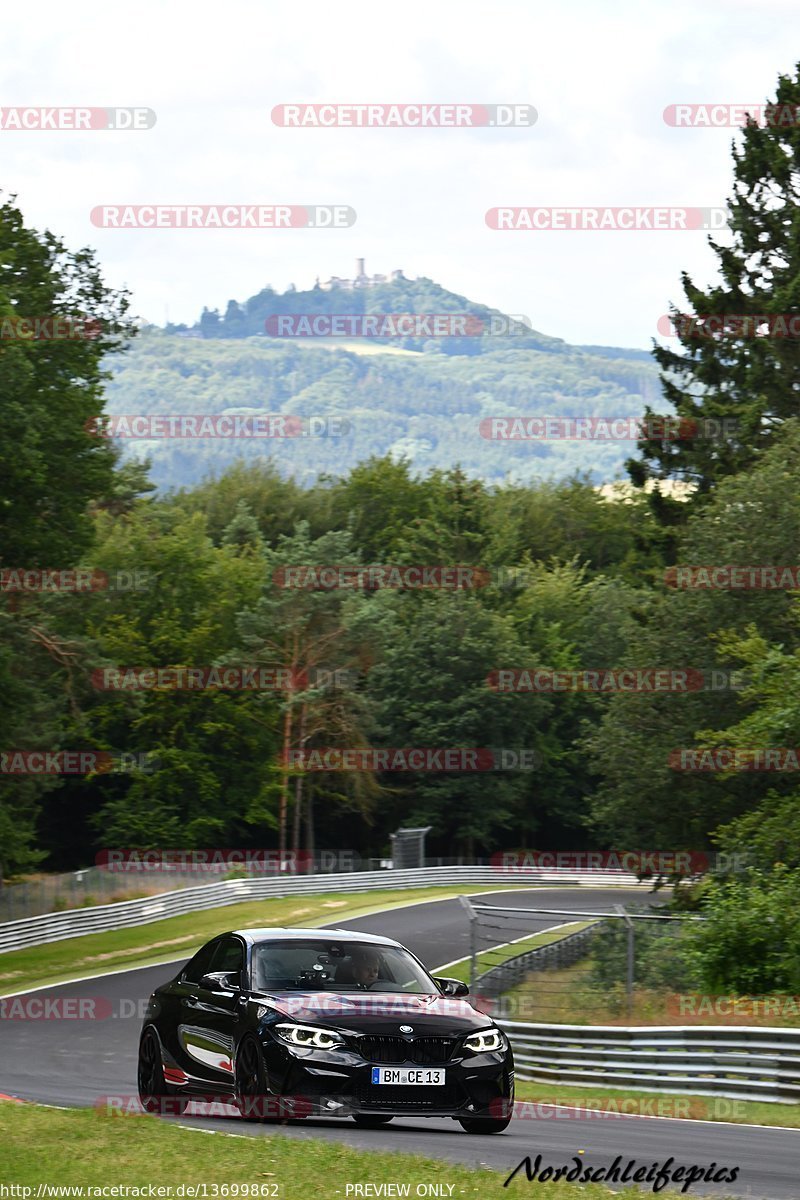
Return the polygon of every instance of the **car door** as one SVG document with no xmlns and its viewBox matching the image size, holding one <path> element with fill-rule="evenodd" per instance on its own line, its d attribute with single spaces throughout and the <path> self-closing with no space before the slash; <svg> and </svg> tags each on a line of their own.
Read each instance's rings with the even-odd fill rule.
<svg viewBox="0 0 800 1200">
<path fill-rule="evenodd" d="M 185 1072 L 191 1080 L 206 1079 L 204 1073 L 199 1073 L 197 1060 L 187 1048 L 187 1036 L 191 1045 L 192 1031 L 200 1028 L 199 1001 L 199 980 L 211 967 L 211 962 L 220 939 L 215 939 L 202 947 L 187 964 L 171 984 L 162 991 L 161 1000 L 162 1015 L 159 1025 L 160 1035 L 165 1048 L 177 1066 Z"/>
<path fill-rule="evenodd" d="M 185 979 L 185 994 L 182 999 L 183 1018 L 180 1035 L 181 1048 L 191 1074 L 216 1088 L 229 1089 L 233 1081 L 233 1057 L 239 1023 L 244 1010 L 244 994 L 241 989 L 244 977 L 245 949 L 243 941 L 233 935 L 219 938 L 213 946 L 209 962 L 203 961 L 191 971 L 192 978 Z M 231 976 L 232 987 L 223 991 L 214 990 L 202 984 L 202 975 L 224 973 Z"/>
</svg>

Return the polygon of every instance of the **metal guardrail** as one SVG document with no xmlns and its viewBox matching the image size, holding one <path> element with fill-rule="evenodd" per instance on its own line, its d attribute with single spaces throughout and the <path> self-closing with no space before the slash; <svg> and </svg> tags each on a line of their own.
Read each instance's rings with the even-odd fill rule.
<svg viewBox="0 0 800 1200">
<path fill-rule="evenodd" d="M 598 921 L 587 928 L 570 933 L 546 945 L 534 948 L 508 959 L 477 976 L 473 990 L 478 991 L 486 997 L 493 997 L 509 990 L 524 980 L 531 971 L 565 967 L 573 964 L 589 952 L 591 942 L 603 922 Z"/>
<path fill-rule="evenodd" d="M 176 852 L 174 861 L 169 861 L 169 852 L 142 853 L 139 862 L 122 863 L 124 850 L 115 861 L 114 851 L 107 851 L 109 861 L 67 872 L 49 872 L 11 883 L 0 881 L 0 924 L 55 912 L 106 904 L 238 878 L 353 872 L 393 868 L 393 861 L 384 857 L 361 858 L 354 850 L 321 850 L 313 855 L 306 852 L 286 851 L 283 872 L 278 869 L 278 850 L 223 852 L 208 850 Z M 461 856 L 428 856 L 421 861 L 404 864 L 410 868 L 456 866 L 492 866 L 488 858 Z"/>
<path fill-rule="evenodd" d="M 324 893 L 352 894 L 377 890 L 443 886 L 459 887 L 469 884 L 504 886 L 518 881 L 491 867 L 460 866 L 292 876 L 284 877 L 237 879 L 164 893 L 140 899 L 47 914 L 0 924 L 0 953 L 70 938 L 145 924 L 184 914 L 253 900 Z M 621 871 L 573 871 L 541 870 L 519 876 L 520 887 L 550 883 L 636 886 L 639 882 L 635 876 Z M 644 882 L 640 886 L 649 890 L 651 884 Z"/>
<path fill-rule="evenodd" d="M 633 1027 L 533 1024 L 497 1018 L 497 1023 L 509 1034 L 514 1053 L 517 1079 L 575 1084 L 583 1086 L 620 1087 L 659 1093 L 675 1093 L 780 1102 L 800 1102 L 800 1029 L 713 1026 Z"/>
</svg>

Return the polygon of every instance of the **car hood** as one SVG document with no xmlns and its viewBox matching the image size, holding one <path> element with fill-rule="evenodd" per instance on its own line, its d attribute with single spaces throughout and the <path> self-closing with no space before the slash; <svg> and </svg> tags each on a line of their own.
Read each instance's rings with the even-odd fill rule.
<svg viewBox="0 0 800 1200">
<path fill-rule="evenodd" d="M 485 1028 L 493 1023 L 491 1018 L 473 1008 L 468 1000 L 452 997 L 383 992 L 370 994 L 342 992 L 282 992 L 253 995 L 253 1002 L 296 1022 L 318 1024 L 365 1034 L 398 1034 L 400 1024 L 411 1025 L 416 1036 L 457 1036 L 475 1029 Z"/>
</svg>

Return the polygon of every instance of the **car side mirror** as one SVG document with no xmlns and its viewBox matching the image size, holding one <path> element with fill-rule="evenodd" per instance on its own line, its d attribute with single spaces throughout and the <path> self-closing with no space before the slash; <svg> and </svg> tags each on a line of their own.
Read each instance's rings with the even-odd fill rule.
<svg viewBox="0 0 800 1200">
<path fill-rule="evenodd" d="M 467 984 L 460 980 L 448 977 L 434 977 L 435 981 L 442 991 L 444 995 L 455 997 L 469 995 L 469 988 Z"/>
<path fill-rule="evenodd" d="M 238 972 L 212 972 L 202 976 L 199 982 L 201 987 L 213 992 L 220 992 L 240 990 L 240 986 L 237 978 Z"/>
</svg>

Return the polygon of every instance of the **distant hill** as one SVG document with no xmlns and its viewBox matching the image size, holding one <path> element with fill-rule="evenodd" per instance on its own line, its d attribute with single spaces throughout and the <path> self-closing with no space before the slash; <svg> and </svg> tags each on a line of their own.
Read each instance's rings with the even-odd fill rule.
<svg viewBox="0 0 800 1200">
<path fill-rule="evenodd" d="M 425 333 L 420 336 L 370 336 L 369 341 L 399 346 L 404 349 L 420 351 L 436 343 L 441 353 L 453 355 L 474 355 L 490 351 L 500 336 L 506 341 L 505 326 L 513 332 L 514 344 L 521 348 L 557 351 L 566 345 L 562 339 L 547 336 L 530 328 L 520 320 L 506 318 L 504 314 L 451 292 L 424 276 L 411 281 L 397 271 L 398 279 L 376 284 L 375 277 L 363 276 L 364 286 L 353 286 L 350 280 L 331 280 L 331 286 L 318 286 L 306 291 L 289 290 L 279 293 L 268 287 L 245 302 L 229 301 L 224 314 L 206 308 L 194 326 L 168 325 L 164 332 L 213 338 L 241 338 L 266 335 L 283 315 L 314 317 L 321 314 L 344 317 L 385 314 L 423 314 L 427 316 L 450 314 L 456 318 L 463 318 L 467 334 L 475 330 L 476 336 L 446 336 L 441 338 Z"/>
<path fill-rule="evenodd" d="M 400 278 L 368 288 L 275 292 L 268 288 L 241 305 L 231 300 L 224 315 L 206 309 L 195 326 L 146 327 L 125 354 L 111 363 L 107 410 L 111 415 L 227 414 L 335 418 L 350 429 L 344 436 L 272 439 L 172 438 L 125 442 L 126 453 L 153 458 L 153 480 L 161 487 L 191 485 L 210 472 L 219 473 L 237 458 L 268 458 L 303 483 L 311 483 L 322 473 L 339 474 L 373 454 L 405 455 L 419 471 L 460 463 L 468 474 L 491 481 L 562 477 L 577 470 L 588 471 L 597 485 L 613 479 L 635 447 L 633 442 L 495 441 L 481 435 L 480 420 L 494 416 L 633 417 L 661 397 L 657 370 L 648 352 L 609 347 L 578 347 L 531 329 L 424 279 Z M 266 334 L 279 316 L 441 314 L 470 318 L 465 328 L 476 337 L 279 337 Z M 499 337 L 487 332 L 502 326 L 512 331 Z"/>
</svg>

